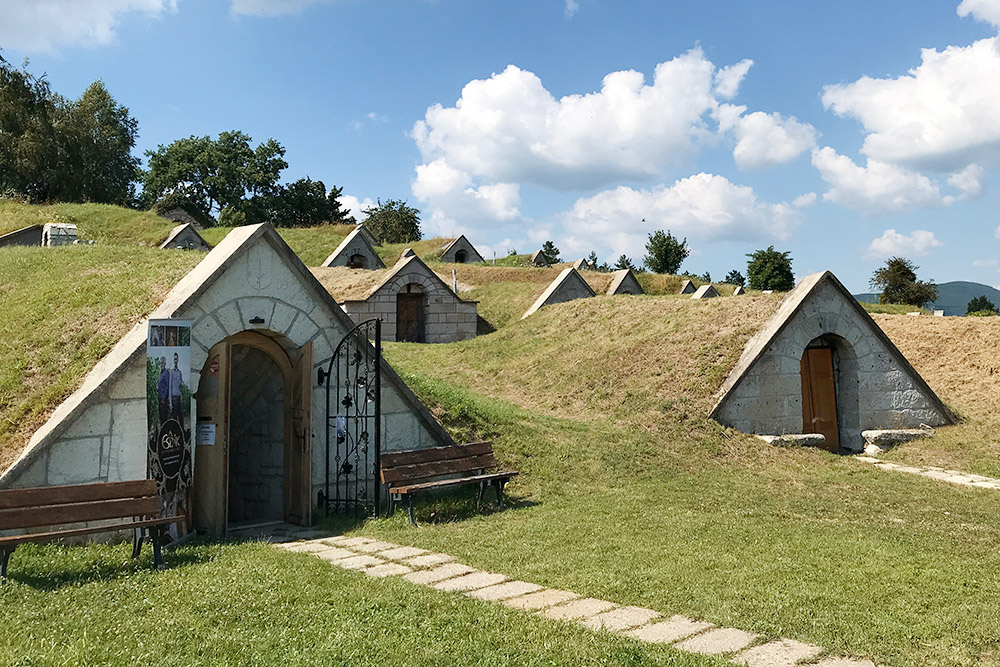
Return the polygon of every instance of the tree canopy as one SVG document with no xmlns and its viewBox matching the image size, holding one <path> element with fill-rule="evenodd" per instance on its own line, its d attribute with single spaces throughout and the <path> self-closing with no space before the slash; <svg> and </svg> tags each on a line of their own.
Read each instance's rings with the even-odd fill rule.
<svg viewBox="0 0 1000 667">
<path fill-rule="evenodd" d="M 636 269 L 631 259 L 624 254 L 621 254 L 615 264 L 614 268 L 619 270 L 628 269 L 635 271 Z"/>
<path fill-rule="evenodd" d="M 994 316 L 998 314 L 997 306 L 985 295 L 981 295 L 970 300 L 967 305 L 967 315 L 974 315 L 985 316 L 990 315 Z"/>
<path fill-rule="evenodd" d="M 747 279 L 750 289 L 762 290 L 788 291 L 794 288 L 795 284 L 790 251 L 782 252 L 776 251 L 773 245 L 763 250 L 758 250 L 747 255 L 749 259 L 747 267 Z"/>
<path fill-rule="evenodd" d="M 130 205 L 134 202 L 135 186 L 140 174 L 139 160 L 131 154 L 138 135 L 138 124 L 127 108 L 117 103 L 100 80 L 92 83 L 78 100 L 69 100 L 52 92 L 46 78 L 33 76 L 25 69 L 16 69 L 0 57 L 0 193 L 16 194 L 38 201 L 91 202 Z"/>
<path fill-rule="evenodd" d="M 746 280 L 742 273 L 735 269 L 732 269 L 726 276 L 723 281 L 724 283 L 741 286 L 745 286 Z"/>
<path fill-rule="evenodd" d="M 560 262 L 560 251 L 550 239 L 543 244 L 541 251 L 545 257 L 549 264 L 554 264 Z"/>
<path fill-rule="evenodd" d="M 879 303 L 884 304 L 903 304 L 921 307 L 937 298 L 938 294 L 938 289 L 935 283 L 917 280 L 916 271 L 919 267 L 909 260 L 901 257 L 892 257 L 886 261 L 886 265 L 876 270 L 870 282 L 871 287 L 879 292 Z"/>
<path fill-rule="evenodd" d="M 686 242 L 686 238 L 680 241 L 668 231 L 658 230 L 648 235 L 646 246 L 647 254 L 644 260 L 644 265 L 652 272 L 656 273 L 677 274 L 683 261 L 690 255 L 690 249 Z"/>
<path fill-rule="evenodd" d="M 376 205 L 365 209 L 364 213 L 367 217 L 364 223 L 374 236 L 384 243 L 404 243 L 416 241 L 421 239 L 419 209 L 408 206 L 405 201 L 397 200 L 389 200 L 383 204 L 379 199 Z"/>
</svg>

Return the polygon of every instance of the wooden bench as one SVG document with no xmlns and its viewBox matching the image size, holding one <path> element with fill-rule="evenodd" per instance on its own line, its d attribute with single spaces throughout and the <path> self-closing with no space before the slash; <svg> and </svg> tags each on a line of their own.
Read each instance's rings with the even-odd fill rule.
<svg viewBox="0 0 1000 667">
<path fill-rule="evenodd" d="M 474 443 L 388 453 L 380 456 L 380 472 L 382 483 L 388 486 L 389 500 L 389 516 L 394 512 L 396 502 L 403 502 L 406 506 L 410 522 L 415 525 L 411 496 L 420 491 L 470 484 L 479 484 L 477 507 L 487 485 L 495 487 L 499 509 L 503 509 L 503 485 L 518 474 L 518 470 L 489 473 L 485 470 L 498 466 L 490 441 Z"/>
<path fill-rule="evenodd" d="M 33 542 L 43 542 L 61 538 L 129 529 L 134 530 L 132 558 L 138 557 L 145 534 L 149 535 L 153 548 L 155 567 L 162 564 L 160 541 L 164 526 L 184 520 L 183 514 L 171 517 L 160 517 L 161 505 L 155 480 L 140 480 L 121 482 L 0 490 L 0 530 L 51 528 L 92 521 L 111 522 L 96 526 L 79 528 L 67 527 L 47 532 L 0 536 L 0 579 L 6 578 L 9 558 L 19 544 Z"/>
</svg>

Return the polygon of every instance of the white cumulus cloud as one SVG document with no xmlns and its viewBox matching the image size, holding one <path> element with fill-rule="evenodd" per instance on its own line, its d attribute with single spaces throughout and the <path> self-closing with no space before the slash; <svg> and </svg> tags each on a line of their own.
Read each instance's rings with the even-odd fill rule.
<svg viewBox="0 0 1000 667">
<path fill-rule="evenodd" d="M 948 184 L 961 192 L 960 198 L 969 198 L 979 196 L 982 191 L 983 168 L 977 164 L 972 164 L 948 177 Z"/>
<path fill-rule="evenodd" d="M 800 122 L 794 117 L 785 117 L 778 113 L 755 112 L 745 115 L 745 106 L 722 105 L 715 115 L 718 120 L 720 132 L 732 132 L 737 140 L 733 153 L 734 160 L 740 169 L 756 169 L 787 163 L 816 145 L 816 131 L 812 125 Z"/>
<path fill-rule="evenodd" d="M 332 0 L 232 0 L 231 11 L 236 14 L 267 18 L 298 13 L 310 6 L 332 2 Z"/>
<path fill-rule="evenodd" d="M 744 59 L 738 63 L 728 66 L 723 67 L 716 72 L 714 80 L 715 84 L 715 92 L 720 98 L 731 99 L 736 95 L 742 82 L 753 63 L 751 59 Z"/>
<path fill-rule="evenodd" d="M 866 167 L 856 164 L 850 157 L 838 154 L 831 146 L 812 150 L 812 165 L 818 169 L 823 180 L 830 184 L 830 189 L 823 195 L 823 199 L 845 207 L 870 213 L 900 212 L 920 207 L 939 206 L 948 202 L 941 195 L 938 187 L 930 178 L 902 167 L 872 159 L 868 159 Z"/>
<path fill-rule="evenodd" d="M 4 48 L 26 53 L 45 53 L 72 46 L 101 46 L 110 44 L 116 36 L 116 28 L 122 15 L 133 13 L 145 14 L 157 17 L 166 12 L 176 10 L 176 0 L 0 0 L 0 43 Z"/>
<path fill-rule="evenodd" d="M 341 195 L 338 199 L 341 205 L 342 210 L 346 209 L 350 215 L 354 217 L 357 222 L 361 222 L 368 217 L 362 212 L 368 208 L 373 206 L 377 203 L 367 197 L 361 200 L 352 195 Z"/>
<path fill-rule="evenodd" d="M 623 186 L 577 200 L 571 209 L 561 217 L 564 233 L 590 239 L 603 238 L 615 253 L 640 254 L 649 233 L 658 229 L 668 229 L 675 235 L 697 241 L 786 239 L 800 220 L 799 212 L 787 203 L 770 204 L 758 200 L 752 188 L 735 184 L 720 175 L 701 173 L 676 181 L 673 185 L 649 189 L 635 189 Z"/>
<path fill-rule="evenodd" d="M 986 22 L 1000 27 L 1000 2 L 997 0 L 962 0 L 957 9 L 958 16 L 966 17 L 971 14 L 980 21 Z"/>
<path fill-rule="evenodd" d="M 880 260 L 895 256 L 900 256 L 908 258 L 920 257 L 926 255 L 933 249 L 942 245 L 932 232 L 924 230 L 916 230 L 909 236 L 899 233 L 894 229 L 886 229 L 882 236 L 873 240 L 869 245 L 862 259 L 869 260 Z"/>
</svg>

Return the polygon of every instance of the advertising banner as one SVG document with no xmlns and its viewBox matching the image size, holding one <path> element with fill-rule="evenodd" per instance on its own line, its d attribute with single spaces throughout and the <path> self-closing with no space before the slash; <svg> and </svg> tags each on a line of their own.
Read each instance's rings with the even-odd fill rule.
<svg viewBox="0 0 1000 667">
<path fill-rule="evenodd" d="M 151 478 L 156 480 L 164 512 L 168 516 L 180 511 L 189 516 L 189 494 L 192 482 L 193 460 L 191 443 L 192 427 L 192 396 L 190 388 L 190 374 L 191 320 L 149 320 L 147 341 L 147 383 L 148 471 Z M 172 536 L 177 537 L 178 526 L 171 527 Z"/>
</svg>

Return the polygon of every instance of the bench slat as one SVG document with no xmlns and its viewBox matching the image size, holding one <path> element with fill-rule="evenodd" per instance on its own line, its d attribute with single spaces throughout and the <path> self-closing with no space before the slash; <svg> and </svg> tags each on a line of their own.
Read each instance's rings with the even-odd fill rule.
<svg viewBox="0 0 1000 667">
<path fill-rule="evenodd" d="M 24 507 L 35 507 L 145 496 L 155 496 L 157 492 L 155 479 L 63 486 L 37 487 L 20 489 L 0 490 L 0 510 L 13 509 Z"/>
<path fill-rule="evenodd" d="M 161 508 L 160 500 L 156 497 L 130 498 L 41 507 L 28 507 L 0 510 L 0 529 L 12 529 L 51 526 L 89 521 L 125 518 L 135 516 L 148 516 L 160 514 Z"/>
<path fill-rule="evenodd" d="M 394 494 L 405 495 L 412 492 L 420 490 L 472 483 L 489 481 L 497 479 L 508 479 L 519 474 L 518 471 L 505 471 L 455 479 L 443 480 L 408 485 L 390 489 L 390 493 Z"/>
<path fill-rule="evenodd" d="M 387 469 L 383 468 L 381 472 L 383 483 L 391 483 L 403 480 L 410 480 L 479 470 L 492 467 L 497 465 L 497 459 L 491 454 L 458 459 L 450 459 L 404 466 L 399 466 Z"/>
<path fill-rule="evenodd" d="M 10 547 L 29 542 L 33 543 L 53 540 L 68 537 L 130 529 L 169 524 L 182 522 L 185 518 L 184 513 L 173 517 L 133 521 L 107 526 L 80 528 L 42 533 L 8 536 L 10 537 L 0 537 L 0 547 Z"/>
<path fill-rule="evenodd" d="M 408 450 L 383 454 L 380 458 L 380 468 L 392 468 L 403 465 L 408 465 L 487 454 L 492 453 L 492 444 L 488 442 L 481 442 L 457 445 L 451 445 L 440 447 L 417 450 Z"/>
</svg>

